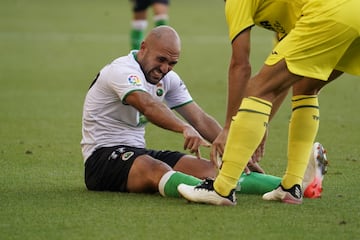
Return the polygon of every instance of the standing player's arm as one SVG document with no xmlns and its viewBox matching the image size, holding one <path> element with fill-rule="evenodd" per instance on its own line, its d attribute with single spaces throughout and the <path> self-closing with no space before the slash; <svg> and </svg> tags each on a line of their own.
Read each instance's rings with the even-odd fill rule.
<svg viewBox="0 0 360 240">
<path fill-rule="evenodd" d="M 236 115 L 240 106 L 242 100 L 245 95 L 246 88 L 251 75 L 250 52 L 250 36 L 251 28 L 249 27 L 243 31 L 233 40 L 232 45 L 232 52 L 228 74 L 228 89 L 227 110 L 225 126 L 224 126 L 227 130 L 230 126 L 231 118 Z"/>
<path fill-rule="evenodd" d="M 213 117 L 208 114 L 195 102 L 191 102 L 175 109 L 180 115 L 200 133 L 203 138 L 204 138 L 211 143 L 213 142 L 222 129 L 220 125 Z"/>
<path fill-rule="evenodd" d="M 250 34 L 251 28 L 249 27 L 236 36 L 232 43 L 232 52 L 228 74 L 228 90 L 227 107 L 225 123 L 224 127 L 213 143 L 211 150 L 210 158 L 214 162 L 218 162 L 218 156 L 222 156 L 223 154 L 232 117 L 236 115 L 240 106 L 242 100 L 245 95 L 246 88 L 251 75 L 251 67 L 249 59 L 250 57 Z"/>
<path fill-rule="evenodd" d="M 134 91 L 126 96 L 125 102 L 135 108 L 146 117 L 149 121 L 158 126 L 165 129 L 180 133 L 182 133 L 185 139 L 184 145 L 184 149 L 189 149 L 191 153 L 197 153 L 199 158 L 199 149 L 200 145 L 208 146 L 209 145 L 193 127 L 179 118 L 163 103 L 153 98 L 149 93 L 142 91 Z"/>
</svg>

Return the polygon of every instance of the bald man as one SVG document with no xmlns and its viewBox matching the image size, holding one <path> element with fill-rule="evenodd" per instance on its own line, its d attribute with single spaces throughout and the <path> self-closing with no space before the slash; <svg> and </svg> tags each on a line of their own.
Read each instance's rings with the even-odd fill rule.
<svg viewBox="0 0 360 240">
<path fill-rule="evenodd" d="M 200 145 L 207 145 L 214 140 L 221 127 L 216 121 L 202 110 L 193 100 L 181 78 L 172 70 L 179 60 L 181 45 L 180 39 L 176 31 L 168 26 L 161 26 L 153 29 L 141 44 L 140 49 L 131 51 L 128 55 L 116 59 L 101 70 L 91 85 L 86 96 L 83 110 L 81 147 L 85 166 L 85 184 L 89 190 L 129 192 L 159 192 L 165 196 L 177 196 L 177 184 L 184 182 L 191 184 L 195 184 L 205 177 L 215 177 L 217 170 L 213 163 L 200 157 L 199 150 Z M 184 138 L 184 150 L 189 150 L 193 155 L 172 151 L 158 151 L 146 148 L 144 136 L 146 122 L 151 122 L 159 127 L 182 134 Z M 177 117 L 171 109 L 175 109 L 186 121 Z"/>
</svg>

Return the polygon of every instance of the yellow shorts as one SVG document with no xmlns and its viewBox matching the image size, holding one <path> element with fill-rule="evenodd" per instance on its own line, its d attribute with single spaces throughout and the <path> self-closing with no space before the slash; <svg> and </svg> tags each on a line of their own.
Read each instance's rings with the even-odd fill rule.
<svg viewBox="0 0 360 240">
<path fill-rule="evenodd" d="M 295 74 L 322 80 L 327 80 L 329 76 L 334 69 L 360 76 L 360 15 L 357 10 L 360 9 L 360 1 L 354 0 L 350 0 L 344 4 L 331 9 L 324 9 L 324 6 L 313 4 L 305 5 L 303 9 L 304 14 L 297 22 L 295 26 L 286 37 L 279 42 L 265 61 L 265 64 L 272 65 L 285 58 L 289 71 Z"/>
</svg>

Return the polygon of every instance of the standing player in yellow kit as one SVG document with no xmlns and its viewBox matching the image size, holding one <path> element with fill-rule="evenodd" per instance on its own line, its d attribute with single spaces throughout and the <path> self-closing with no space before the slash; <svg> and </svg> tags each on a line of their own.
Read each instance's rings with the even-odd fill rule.
<svg viewBox="0 0 360 240">
<path fill-rule="evenodd" d="M 229 69 L 227 114 L 224 129 L 216 139 L 212 148 L 212 158 L 223 153 L 221 149 L 225 145 L 222 168 L 216 180 L 207 180 L 195 187 L 183 184 L 179 185 L 178 190 L 183 197 L 191 201 L 220 205 L 236 205 L 234 190 L 237 181 L 248 160 L 261 141 L 267 129 L 270 115 L 276 110 L 289 89 L 292 88 L 292 113 L 289 125 L 288 146 L 288 162 L 286 171 L 279 187 L 272 191 L 263 195 L 264 200 L 278 200 L 286 203 L 301 204 L 303 195 L 301 184 L 308 161 L 308 156 L 317 133 L 319 124 L 319 114 L 318 93 L 322 87 L 345 72 L 356 75 L 360 75 L 360 16 L 357 11 L 360 7 L 360 1 L 354 0 L 330 0 L 326 1 L 318 0 L 256 0 L 248 1 L 226 0 L 225 11 L 232 48 L 232 54 Z M 251 28 L 255 25 L 277 32 L 280 40 L 266 60 L 264 65 L 258 74 L 250 78 L 251 68 L 249 61 Z"/>
</svg>

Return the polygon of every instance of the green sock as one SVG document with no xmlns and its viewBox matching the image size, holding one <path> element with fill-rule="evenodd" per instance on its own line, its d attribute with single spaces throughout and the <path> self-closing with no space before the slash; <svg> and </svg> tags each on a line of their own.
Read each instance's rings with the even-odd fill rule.
<svg viewBox="0 0 360 240">
<path fill-rule="evenodd" d="M 159 183 L 159 191 L 162 196 L 173 197 L 178 197 L 180 196 L 177 190 L 178 185 L 182 183 L 189 185 L 195 186 L 201 182 L 201 179 L 199 179 L 190 175 L 187 175 L 183 173 L 174 171 L 170 171 L 166 173 L 165 173 L 161 179 Z"/>
<path fill-rule="evenodd" d="M 166 19 L 160 19 L 155 21 L 155 25 L 156 27 L 159 26 L 164 25 L 168 25 L 168 20 Z"/>
<path fill-rule="evenodd" d="M 253 194 L 263 194 L 271 191 L 278 187 L 281 181 L 281 178 L 279 177 L 274 176 L 255 172 L 252 172 L 248 175 L 244 173 L 243 173 L 240 178 L 238 182 L 237 190 L 236 193 Z"/>
<path fill-rule="evenodd" d="M 167 14 L 157 14 L 159 15 L 155 15 L 154 18 L 154 23 L 155 27 L 157 27 L 163 25 L 168 25 L 169 23 L 169 18 Z"/>
<path fill-rule="evenodd" d="M 263 194 L 271 191 L 278 187 L 282 178 L 274 176 L 255 172 L 252 172 L 248 175 L 243 173 L 240 178 L 238 184 L 236 192 L 244 194 Z M 182 183 L 194 186 L 202 182 L 202 180 L 192 176 L 179 172 L 174 171 L 170 171 L 164 174 L 159 183 L 159 191 L 162 196 L 173 197 L 179 197 L 179 194 L 177 190 L 177 186 Z"/>
<path fill-rule="evenodd" d="M 140 45 L 144 37 L 144 30 L 131 29 L 130 35 L 131 49 L 136 49 L 137 51 L 140 47 Z"/>
</svg>

